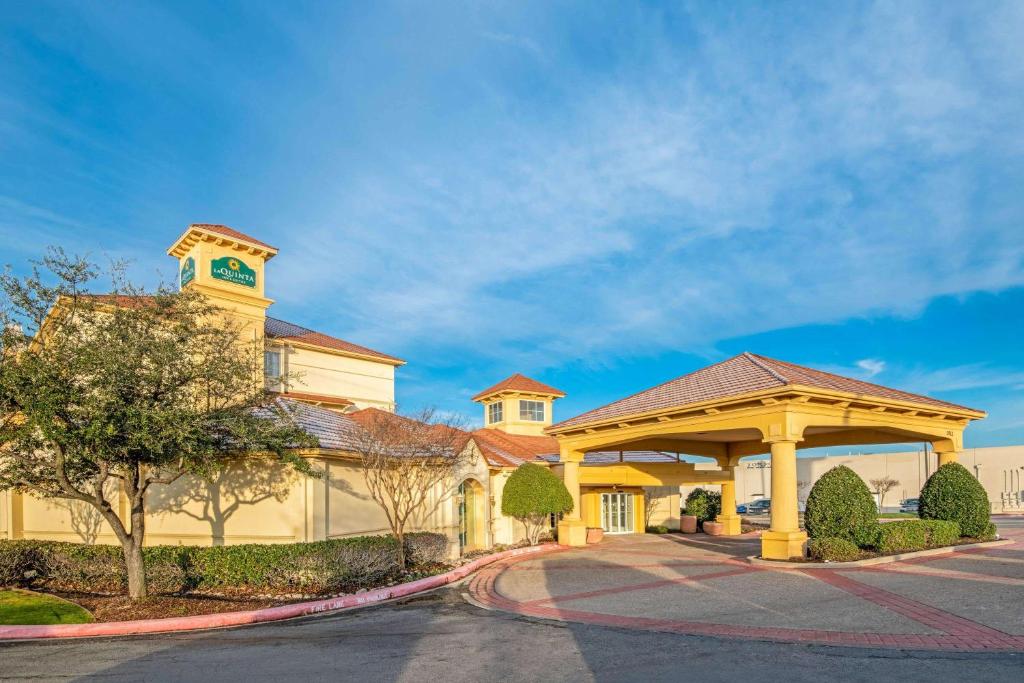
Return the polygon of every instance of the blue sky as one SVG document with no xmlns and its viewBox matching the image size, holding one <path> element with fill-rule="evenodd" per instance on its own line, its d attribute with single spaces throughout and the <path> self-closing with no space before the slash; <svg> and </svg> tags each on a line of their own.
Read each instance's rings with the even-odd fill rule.
<svg viewBox="0 0 1024 683">
<path fill-rule="evenodd" d="M 1024 3 L 889 3 L 522 3 L 178 3 L 5 3 L 0 21 L 0 254 L 19 268 L 48 244 L 132 259 L 134 276 L 148 283 L 175 273 L 163 251 L 189 222 L 223 222 L 280 247 L 267 278 L 274 314 L 410 359 L 399 374 L 398 399 L 407 410 L 429 402 L 479 419 L 469 395 L 517 370 L 552 383 L 570 394 L 556 406 L 562 418 L 747 349 L 987 409 L 991 417 L 967 430 L 968 446 L 1024 442 Z"/>
</svg>

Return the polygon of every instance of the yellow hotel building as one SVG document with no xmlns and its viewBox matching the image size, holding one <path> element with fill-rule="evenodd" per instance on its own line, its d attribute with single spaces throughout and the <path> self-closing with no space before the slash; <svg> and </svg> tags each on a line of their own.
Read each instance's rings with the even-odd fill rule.
<svg viewBox="0 0 1024 683">
<path fill-rule="evenodd" d="M 772 500 L 770 529 L 762 535 L 762 556 L 781 559 L 804 555 L 807 535 L 799 528 L 797 449 L 813 447 L 929 442 L 940 464 L 958 459 L 964 429 L 985 412 L 752 354 L 744 353 L 554 425 L 554 403 L 565 393 L 518 373 L 480 392 L 472 399 L 482 407 L 484 427 L 467 434 L 468 464 L 454 477 L 438 486 L 416 529 L 445 533 L 453 554 L 521 540 L 523 525 L 500 514 L 503 485 L 516 467 L 528 461 L 550 466 L 562 478 L 574 500 L 574 509 L 558 522 L 558 540 L 565 545 L 584 545 L 587 528 L 600 527 L 608 533 L 641 533 L 647 524 L 679 528 L 679 487 L 711 484 L 722 491 L 721 533 L 738 535 L 737 483 L 743 484 L 741 458 L 768 454 L 764 495 Z M 319 448 L 304 454 L 327 476 L 314 480 L 262 459 L 239 458 L 212 480 L 188 478 L 149 491 L 146 541 L 151 544 L 223 544 L 309 541 L 388 532 L 384 513 L 368 495 L 353 440 L 373 411 L 395 411 L 395 372 L 405 360 L 271 316 L 264 266 L 279 250 L 259 240 L 222 225 L 193 224 L 172 244 L 167 253 L 178 260 L 181 286 L 195 288 L 243 322 L 245 335 L 269 339 L 264 368 L 268 387 L 291 405 L 298 422 L 319 441 Z M 41 499 L 0 490 L 0 537 L 114 543 L 113 534 L 89 507 L 70 501 Z M 714 463 L 700 466 L 684 461 L 683 455 L 703 456 Z"/>
</svg>

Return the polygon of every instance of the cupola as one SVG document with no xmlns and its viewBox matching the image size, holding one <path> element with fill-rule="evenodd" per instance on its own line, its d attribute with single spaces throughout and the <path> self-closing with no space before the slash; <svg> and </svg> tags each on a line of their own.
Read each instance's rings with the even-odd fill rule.
<svg viewBox="0 0 1024 683">
<path fill-rule="evenodd" d="M 512 434 L 541 436 L 545 427 L 551 425 L 553 420 L 553 401 L 565 396 L 564 392 L 518 373 L 475 395 L 472 400 L 484 406 L 484 426 Z"/>
</svg>

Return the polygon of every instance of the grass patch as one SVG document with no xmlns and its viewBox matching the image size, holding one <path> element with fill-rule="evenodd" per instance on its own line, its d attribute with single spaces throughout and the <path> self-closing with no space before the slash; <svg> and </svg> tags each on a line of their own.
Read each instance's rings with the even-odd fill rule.
<svg viewBox="0 0 1024 683">
<path fill-rule="evenodd" d="M 879 513 L 876 517 L 883 519 L 908 518 L 913 518 L 915 519 L 919 517 L 916 513 L 894 512 L 888 512 L 884 513 Z"/>
<path fill-rule="evenodd" d="M 20 590 L 0 590 L 0 625 L 43 625 L 88 623 L 92 621 L 92 616 L 84 609 L 74 604 L 52 596 Z"/>
</svg>

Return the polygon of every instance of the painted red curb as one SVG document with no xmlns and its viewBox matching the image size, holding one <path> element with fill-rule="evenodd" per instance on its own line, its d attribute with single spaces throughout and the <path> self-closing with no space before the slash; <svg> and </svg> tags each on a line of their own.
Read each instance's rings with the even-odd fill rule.
<svg viewBox="0 0 1024 683">
<path fill-rule="evenodd" d="M 185 631 L 264 623 L 373 604 L 440 587 L 460 580 L 479 569 L 500 560 L 556 550 L 560 547 L 552 543 L 537 546 L 508 550 L 474 560 L 449 572 L 390 587 L 334 598 L 256 610 L 172 618 L 83 624 L 0 626 L 0 640 L 9 640 L 116 636 Z"/>
</svg>

